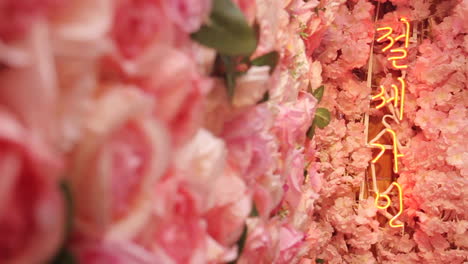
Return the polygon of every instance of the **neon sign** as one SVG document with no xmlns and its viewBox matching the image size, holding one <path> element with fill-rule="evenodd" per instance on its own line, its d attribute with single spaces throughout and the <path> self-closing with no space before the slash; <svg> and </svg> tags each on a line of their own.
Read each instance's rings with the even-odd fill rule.
<svg viewBox="0 0 468 264">
<path fill-rule="evenodd" d="M 370 165 L 372 174 L 373 190 L 375 194 L 375 199 L 374 203 L 376 207 L 381 210 L 383 214 L 389 218 L 389 226 L 394 228 L 405 227 L 398 219 L 403 211 L 403 191 L 400 185 L 396 182 L 392 182 L 388 188 L 384 192 L 380 192 L 377 186 L 376 173 L 375 165 L 384 154 L 387 149 L 392 150 L 393 154 L 393 173 L 399 173 L 398 159 L 404 156 L 400 151 L 402 147 L 395 131 L 386 121 L 387 118 L 393 119 L 397 123 L 403 119 L 404 113 L 404 106 L 406 83 L 403 77 L 397 77 L 399 85 L 391 84 L 391 88 L 388 92 L 384 85 L 380 85 L 380 89 L 379 93 L 371 97 L 371 101 L 376 101 L 380 103 L 374 108 L 380 109 L 386 106 L 391 114 L 386 114 L 382 119 L 382 123 L 385 128 L 371 140 L 368 143 L 371 148 L 376 148 L 380 149 L 379 153 L 373 158 Z M 401 18 L 400 21 L 404 26 L 403 33 L 395 37 L 392 36 L 394 31 L 392 27 L 387 26 L 377 28 L 377 34 L 384 32 L 376 41 L 382 43 L 389 42 L 382 48 L 382 52 L 389 51 L 390 55 L 387 60 L 390 61 L 394 69 L 399 70 L 407 69 L 408 65 L 401 62 L 407 57 L 408 53 L 407 49 L 409 45 L 410 23 L 406 18 Z M 397 213 L 393 216 L 386 211 L 391 206 L 392 202 L 389 194 L 395 187 L 398 193 L 399 208 Z M 386 145 L 376 142 L 386 133 L 390 134 L 392 141 L 392 145 Z M 403 44 L 399 47 L 393 48 L 402 40 Z"/>
</svg>

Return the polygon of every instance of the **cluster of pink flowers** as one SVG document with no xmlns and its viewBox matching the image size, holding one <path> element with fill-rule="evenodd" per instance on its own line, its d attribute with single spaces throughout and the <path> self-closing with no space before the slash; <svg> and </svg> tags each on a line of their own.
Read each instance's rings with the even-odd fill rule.
<svg viewBox="0 0 468 264">
<path fill-rule="evenodd" d="M 372 197 L 359 203 L 356 195 L 364 178 L 364 173 L 372 157 L 368 149 L 364 148 L 365 141 L 363 119 L 363 113 L 380 114 L 368 108 L 370 89 L 361 81 L 366 79 L 367 71 L 366 66 L 374 29 L 373 18 L 377 5 L 372 6 L 368 1 L 334 1 L 337 7 L 332 25 L 323 35 L 323 39 L 312 55 L 322 63 L 324 84 L 327 88 L 322 103 L 333 110 L 335 120 L 325 129 L 317 132 L 315 140 L 320 161 L 317 165 L 324 179 L 314 210 L 314 223 L 310 224 L 311 234 L 316 244 L 302 263 L 312 263 L 310 259 L 322 259 L 329 263 L 464 263 L 468 258 L 467 234 L 468 230 L 468 216 L 463 208 L 468 206 L 466 191 L 468 187 L 467 167 L 468 163 L 467 130 L 467 46 L 467 1 L 445 1 L 431 7 L 428 1 L 381 1 L 381 8 L 388 8 L 391 4 L 394 11 L 387 12 L 381 20 L 397 27 L 399 17 L 404 16 L 421 24 L 430 23 L 430 36 L 426 31 L 423 42 L 410 44 L 405 111 L 405 119 L 398 125 L 396 130 L 399 140 L 405 145 L 401 171 L 398 181 L 404 189 L 404 210 L 402 219 L 406 223 L 403 232 L 378 222 Z M 373 76 L 382 76 L 379 84 L 385 84 L 395 77 L 383 54 L 376 53 L 373 60 Z M 348 54 L 347 47 L 352 47 L 353 54 Z"/>
</svg>

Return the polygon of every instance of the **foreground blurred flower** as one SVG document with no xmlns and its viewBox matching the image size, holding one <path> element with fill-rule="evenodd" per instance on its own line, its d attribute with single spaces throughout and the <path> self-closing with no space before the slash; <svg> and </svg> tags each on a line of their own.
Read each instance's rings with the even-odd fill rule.
<svg viewBox="0 0 468 264">
<path fill-rule="evenodd" d="M 16 264 L 27 263 L 44 263 L 54 254 L 62 239 L 64 219 L 64 206 L 58 184 L 58 175 L 60 167 L 60 159 L 52 154 L 48 148 L 37 136 L 24 128 L 12 115 L 2 108 L 0 112 L 0 263 Z"/>
<path fill-rule="evenodd" d="M 98 99 L 95 109 L 89 118 L 84 135 L 84 141 L 80 142 L 75 153 L 70 177 L 73 193 L 76 198 L 77 230 L 90 235 L 98 236 L 104 234 L 112 238 L 129 238 L 138 232 L 150 214 L 154 187 L 158 178 L 165 172 L 169 158 L 169 140 L 166 130 L 158 121 L 151 118 L 149 101 L 138 90 L 127 87 L 123 88 L 117 87 Z"/>
<path fill-rule="evenodd" d="M 287 224 L 281 223 L 278 218 L 272 219 L 266 222 L 258 218 L 252 218 L 247 220 L 248 234 L 245 247 L 238 263 L 243 264 L 256 264 L 260 263 L 264 264 L 268 263 L 281 264 L 286 264 L 293 263 L 293 260 L 304 240 L 304 235 Z"/>
<path fill-rule="evenodd" d="M 165 1 L 165 7 L 167 11 L 168 17 L 178 26 L 185 32 L 191 33 L 199 29 L 203 21 L 207 19 L 211 9 L 211 0 L 172 0 L 170 1 Z"/>
<path fill-rule="evenodd" d="M 162 263 L 169 264 L 173 263 L 168 257 L 163 254 L 155 254 L 134 243 L 125 241 L 84 241 L 84 243 L 75 245 L 74 252 L 76 255 L 79 263 L 92 264 L 106 264 L 110 263 L 115 264 L 157 264 Z"/>
</svg>

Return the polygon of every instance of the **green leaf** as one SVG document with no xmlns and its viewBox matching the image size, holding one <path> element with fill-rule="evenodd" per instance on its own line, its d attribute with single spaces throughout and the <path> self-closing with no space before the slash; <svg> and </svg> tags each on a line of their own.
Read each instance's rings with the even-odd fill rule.
<svg viewBox="0 0 468 264">
<path fill-rule="evenodd" d="M 235 74 L 231 73 L 227 73 L 226 76 L 226 85 L 228 98 L 229 98 L 231 101 L 234 96 L 235 89 L 236 83 L 236 79 Z"/>
<path fill-rule="evenodd" d="M 65 248 L 62 248 L 59 253 L 50 263 L 53 264 L 78 264 L 78 262 L 76 258 L 71 251 Z"/>
<path fill-rule="evenodd" d="M 330 122 L 331 116 L 329 110 L 325 108 L 318 108 L 316 111 L 315 117 L 313 122 L 317 127 L 322 128 L 326 127 Z"/>
<path fill-rule="evenodd" d="M 266 102 L 270 99 L 269 91 L 266 91 L 263 96 L 263 98 L 259 101 L 256 103 L 259 104 Z"/>
<path fill-rule="evenodd" d="M 312 124 L 307 131 L 307 133 L 306 134 L 309 139 L 312 139 L 315 133 L 315 128 L 316 126 L 314 122 Z"/>
<path fill-rule="evenodd" d="M 320 103 L 324 94 L 324 90 L 325 88 L 323 84 L 322 86 L 321 86 L 312 92 L 312 95 L 317 99 L 317 103 Z"/>
<path fill-rule="evenodd" d="M 225 79 L 226 83 L 227 93 L 229 99 L 232 99 L 234 95 L 234 91 L 236 84 L 235 59 L 230 56 L 220 56 L 225 68 L 226 73 L 225 74 Z"/>
<path fill-rule="evenodd" d="M 215 0 L 213 3 L 213 7 L 210 16 L 210 21 L 201 27 L 200 30 L 191 35 L 192 39 L 208 47 L 216 49 L 220 54 L 233 56 L 240 55 L 249 55 L 253 53 L 257 46 L 257 41 L 255 31 L 251 26 L 249 26 L 241 10 L 230 0 Z"/>
<path fill-rule="evenodd" d="M 258 57 L 251 61 L 251 64 L 255 66 L 269 66 L 270 68 L 270 73 L 272 73 L 276 67 L 278 63 L 279 59 L 279 54 L 277 51 L 273 51 Z"/>
<path fill-rule="evenodd" d="M 258 211 L 254 202 L 253 205 L 250 215 L 250 217 L 258 217 L 259 215 Z"/>
<path fill-rule="evenodd" d="M 317 258 L 315 261 L 317 263 L 325 263 L 325 260 Z"/>
<path fill-rule="evenodd" d="M 60 184 L 60 188 L 65 202 L 66 221 L 65 226 L 65 237 L 68 238 L 71 232 L 73 227 L 74 211 L 74 204 L 71 190 L 69 185 L 66 181 L 62 181 Z"/>
</svg>

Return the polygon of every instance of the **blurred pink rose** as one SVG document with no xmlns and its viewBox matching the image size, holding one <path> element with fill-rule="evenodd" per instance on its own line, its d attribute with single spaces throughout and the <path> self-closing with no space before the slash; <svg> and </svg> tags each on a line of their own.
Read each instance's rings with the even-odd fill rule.
<svg viewBox="0 0 468 264">
<path fill-rule="evenodd" d="M 37 263 L 45 263 L 53 256 L 62 241 L 64 226 L 64 205 L 59 188 L 59 171 L 61 162 L 37 136 L 24 128 L 9 112 L 1 107 L 0 112 L 0 239 L 0 262 L 8 264 Z"/>
<path fill-rule="evenodd" d="M 172 49 L 166 51 L 165 55 L 152 65 L 151 70 L 142 82 L 143 90 L 154 97 L 155 103 L 155 115 L 169 126 L 173 140 L 173 143 L 179 146 L 184 144 L 196 133 L 202 122 L 202 110 L 205 96 L 211 88 L 212 84 L 211 80 L 201 76 L 197 71 L 195 66 L 193 60 L 178 50 Z"/>
<path fill-rule="evenodd" d="M 112 26 L 115 4 L 116 1 L 108 0 L 68 0 L 66 5 L 64 5 L 55 12 L 51 19 L 51 29 L 59 39 L 71 41 L 81 41 L 80 44 L 86 44 L 86 41 L 94 40 L 95 41 L 105 39 L 110 31 Z M 87 50 L 82 49 L 76 52 L 96 52 L 93 49 Z"/>
<path fill-rule="evenodd" d="M 215 191 L 216 203 L 204 216 L 207 221 L 207 225 L 208 233 L 222 245 L 227 246 L 233 245 L 239 238 L 243 229 L 245 221 L 251 211 L 252 201 L 249 191 L 238 173 L 227 167 L 223 175 L 215 182 L 213 187 Z"/>
<path fill-rule="evenodd" d="M 0 39 L 3 40 L 19 39 L 30 30 L 33 24 L 38 20 L 45 17 L 52 9 L 62 4 L 63 0 L 2 0 L 0 3 Z"/>
<path fill-rule="evenodd" d="M 58 97 L 59 93 L 57 83 L 51 44 L 49 38 L 47 25 L 43 23 L 35 23 L 22 40 L 17 42 L 17 47 L 24 51 L 26 56 L 24 65 L 3 69 L 0 73 L 0 105 L 4 105 L 18 117 L 28 130 L 31 130 L 48 143 L 51 143 L 57 139 L 56 118 L 56 112 L 58 104 Z"/>
<path fill-rule="evenodd" d="M 269 172 L 257 179 L 257 183 L 254 189 L 254 197 L 255 205 L 261 217 L 269 217 L 271 212 L 276 208 L 282 200 L 284 195 L 284 180 L 282 176 L 273 172 Z"/>
<path fill-rule="evenodd" d="M 163 254 L 156 254 L 144 248 L 139 245 L 129 241 L 86 241 L 73 245 L 73 251 L 76 255 L 79 263 L 90 264 L 172 264 L 171 259 Z"/>
<path fill-rule="evenodd" d="M 170 19 L 185 32 L 190 33 L 197 31 L 205 20 L 207 19 L 210 13 L 212 5 L 212 0 L 172 0 L 170 1 L 163 1 L 165 9 L 169 18 Z"/>
<path fill-rule="evenodd" d="M 287 225 L 283 225 L 280 229 L 279 236 L 279 255 L 274 264 L 287 264 L 291 263 L 296 256 L 300 247 L 304 241 L 304 234 L 295 229 L 291 226 Z"/>
<path fill-rule="evenodd" d="M 175 166 L 183 173 L 179 174 L 186 180 L 190 187 L 200 199 L 201 210 L 204 211 L 212 207 L 217 202 L 217 190 L 213 186 L 223 177 L 225 170 L 227 154 L 227 150 L 223 140 L 214 136 L 208 131 L 204 129 L 200 129 L 190 142 L 177 150 L 176 156 L 178 157 Z"/>
<path fill-rule="evenodd" d="M 306 133 L 311 124 L 314 117 L 317 101 L 310 93 L 300 92 L 297 99 L 294 101 L 285 103 L 277 106 L 279 111 L 276 118 L 273 130 L 277 138 L 281 145 L 281 151 L 284 155 L 296 147 L 296 144 L 304 144 L 306 137 Z"/>
<path fill-rule="evenodd" d="M 265 222 L 258 218 L 252 218 L 247 220 L 248 234 L 245 246 L 241 256 L 238 262 L 240 264 L 256 264 L 260 263 L 265 264 L 269 263 L 282 264 L 288 264 L 292 262 L 304 240 L 304 236 L 305 235 L 286 224 L 282 224 L 277 218 Z"/>
<path fill-rule="evenodd" d="M 284 161 L 284 168 L 283 175 L 286 179 L 286 183 L 287 189 L 285 192 L 285 200 L 292 208 L 296 208 L 299 204 L 303 191 L 302 187 L 304 179 L 304 170 L 305 164 L 303 152 L 303 148 L 291 150 L 287 157 Z"/>
<path fill-rule="evenodd" d="M 169 139 L 165 127 L 156 120 L 151 118 L 150 101 L 139 91 L 130 87 L 116 87 L 100 97 L 97 101 L 93 111 L 88 118 L 83 135 L 83 139 L 78 145 L 74 155 L 70 177 L 73 193 L 76 200 L 77 227 L 79 231 L 92 236 L 105 234 L 109 237 L 122 238 L 129 238 L 139 231 L 151 213 L 153 190 L 157 180 L 165 171 L 170 155 Z"/>
<path fill-rule="evenodd" d="M 231 166 L 238 170 L 249 187 L 259 177 L 264 174 L 275 169 L 274 160 L 274 155 L 276 151 L 276 146 L 274 139 L 268 131 L 271 126 L 272 117 L 270 110 L 263 105 L 258 105 L 238 115 L 230 121 L 226 122 L 221 136 L 226 142 L 228 149 L 228 159 Z"/>
<path fill-rule="evenodd" d="M 247 220 L 248 233 L 244 248 L 240 257 L 238 261 L 239 264 L 262 264 L 273 263 L 274 257 L 277 249 L 279 232 L 273 221 L 266 223 L 259 218 L 252 218 Z"/>
<path fill-rule="evenodd" d="M 127 58 L 134 58 L 141 54 L 151 43 L 158 43 L 159 46 L 173 42 L 174 31 L 173 27 L 170 23 L 163 6 L 165 1 L 141 0 L 122 0 L 116 11 L 112 31 L 112 35 L 122 55 Z"/>
<path fill-rule="evenodd" d="M 208 237 L 206 230 L 206 223 L 202 217 L 200 208 L 202 206 L 195 193 L 189 188 L 189 184 L 183 180 L 180 174 L 183 173 L 175 168 L 171 168 L 159 182 L 153 192 L 155 196 L 151 218 L 147 221 L 144 229 L 141 229 L 136 241 L 153 252 L 162 252 L 173 261 L 168 263 L 188 264 L 205 263 Z"/>
</svg>

